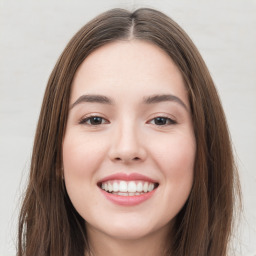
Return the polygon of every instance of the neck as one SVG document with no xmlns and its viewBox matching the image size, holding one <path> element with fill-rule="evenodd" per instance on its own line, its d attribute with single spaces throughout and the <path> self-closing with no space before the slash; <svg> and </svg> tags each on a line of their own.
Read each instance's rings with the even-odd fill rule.
<svg viewBox="0 0 256 256">
<path fill-rule="evenodd" d="M 168 232 L 169 228 L 151 234 L 146 236 L 134 239 L 122 239 L 114 237 L 109 236 L 94 229 L 88 228 L 87 231 L 89 243 L 90 244 L 91 254 L 86 254 L 86 256 L 106 256 L 104 255 L 113 256 L 120 256 L 118 255 L 127 256 L 142 255 L 153 256 L 166 255 L 167 242 Z"/>
</svg>

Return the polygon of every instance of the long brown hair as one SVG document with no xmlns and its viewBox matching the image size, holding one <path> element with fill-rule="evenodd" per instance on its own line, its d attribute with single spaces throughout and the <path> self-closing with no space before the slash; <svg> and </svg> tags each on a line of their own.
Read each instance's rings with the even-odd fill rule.
<svg viewBox="0 0 256 256">
<path fill-rule="evenodd" d="M 103 45 L 116 40 L 130 40 L 134 39 L 148 41 L 162 48 L 173 60 L 182 74 L 187 88 L 192 112 L 192 117 L 197 145 L 194 174 L 194 181 L 190 196 L 183 208 L 176 217 L 176 221 L 172 231 L 172 239 L 166 255 L 185 256 L 225 256 L 227 252 L 227 247 L 231 232 L 235 195 L 238 182 L 234 163 L 230 138 L 223 110 L 213 82 L 205 63 L 191 40 L 183 30 L 171 19 L 159 11 L 143 8 L 132 12 L 121 9 L 114 9 L 100 15 L 84 26 L 70 41 L 60 57 L 50 76 L 44 97 L 35 137 L 29 181 L 19 219 L 18 256 L 80 256 L 90 252 L 84 221 L 74 208 L 67 195 L 62 177 L 62 145 L 68 113 L 72 80 L 79 66 L 88 55 L 96 49 Z"/>
</svg>

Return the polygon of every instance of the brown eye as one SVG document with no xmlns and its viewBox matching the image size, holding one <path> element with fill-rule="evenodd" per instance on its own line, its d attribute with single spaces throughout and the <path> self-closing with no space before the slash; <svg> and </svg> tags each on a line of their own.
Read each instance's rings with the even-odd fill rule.
<svg viewBox="0 0 256 256">
<path fill-rule="evenodd" d="M 165 117 L 157 117 L 153 119 L 149 122 L 151 123 L 159 126 L 168 125 L 175 124 L 177 123 L 173 120 L 169 118 Z"/>
<path fill-rule="evenodd" d="M 107 120 L 104 119 L 104 118 L 97 116 L 90 116 L 92 117 L 88 117 L 82 120 L 81 120 L 80 124 L 92 125 L 95 126 L 103 124 L 108 123 Z"/>
</svg>

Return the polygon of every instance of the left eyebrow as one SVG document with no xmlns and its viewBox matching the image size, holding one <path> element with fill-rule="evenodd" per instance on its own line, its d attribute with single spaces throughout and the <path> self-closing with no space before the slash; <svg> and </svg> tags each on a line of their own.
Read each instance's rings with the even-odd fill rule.
<svg viewBox="0 0 256 256">
<path fill-rule="evenodd" d="M 143 102 L 146 104 L 153 104 L 163 102 L 169 101 L 178 103 L 179 104 L 183 107 L 188 111 L 190 111 L 189 110 L 185 103 L 179 98 L 178 97 L 171 94 L 162 94 L 160 95 L 154 95 L 147 97 L 144 98 Z"/>
</svg>

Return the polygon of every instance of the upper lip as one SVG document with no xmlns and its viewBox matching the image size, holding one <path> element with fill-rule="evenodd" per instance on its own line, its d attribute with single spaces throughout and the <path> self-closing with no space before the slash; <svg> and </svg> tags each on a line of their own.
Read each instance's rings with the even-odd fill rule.
<svg viewBox="0 0 256 256">
<path fill-rule="evenodd" d="M 124 173 L 116 173 L 105 177 L 98 181 L 100 182 L 97 183 L 101 183 L 110 180 L 118 180 L 133 181 L 137 180 L 146 181 L 153 183 L 158 183 L 157 181 L 150 178 L 144 175 L 137 173 L 128 173 L 130 174 Z"/>
</svg>

